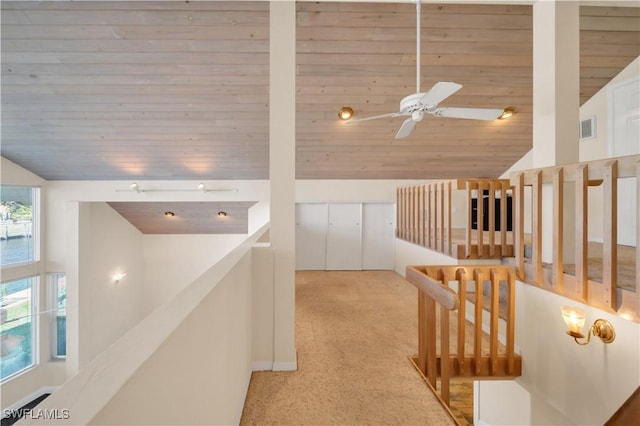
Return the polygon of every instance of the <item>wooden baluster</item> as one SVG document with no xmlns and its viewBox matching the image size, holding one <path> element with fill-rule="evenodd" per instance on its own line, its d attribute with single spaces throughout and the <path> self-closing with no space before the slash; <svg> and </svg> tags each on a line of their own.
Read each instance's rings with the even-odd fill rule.
<svg viewBox="0 0 640 426">
<path fill-rule="evenodd" d="M 542 265 L 542 184 L 542 171 L 536 171 L 534 175 L 534 181 L 532 187 L 532 264 L 534 271 L 534 275 L 533 279 L 534 283 L 539 285 L 542 284 L 542 278 L 543 274 Z"/>
<path fill-rule="evenodd" d="M 495 375 L 497 373 L 498 353 L 498 331 L 499 309 L 499 291 L 500 275 L 496 269 L 492 268 L 490 272 L 491 292 L 490 307 L 490 366 L 489 370 L 491 375 Z"/>
<path fill-rule="evenodd" d="M 450 381 L 451 371 L 449 341 L 450 330 L 449 317 L 450 311 L 441 304 L 440 314 L 441 332 L 440 330 L 441 338 L 440 372 L 441 390 L 441 398 L 448 407 L 450 404 Z"/>
<path fill-rule="evenodd" d="M 400 225 L 401 227 L 400 220 L 401 215 L 400 200 L 400 193 L 401 189 L 397 187 L 396 192 L 396 233 L 395 231 L 396 238 L 400 238 Z"/>
<path fill-rule="evenodd" d="M 508 202 L 507 195 L 507 183 L 503 181 L 501 184 L 500 195 L 501 199 L 500 204 L 500 235 L 501 257 L 506 257 L 512 255 L 507 248 L 507 203 Z"/>
<path fill-rule="evenodd" d="M 431 200 L 432 189 L 431 184 L 427 184 L 426 189 L 427 187 L 427 194 L 426 199 L 428 207 L 427 208 L 427 212 L 428 214 L 426 222 L 427 234 L 427 240 L 426 247 L 431 248 L 432 244 L 431 242 L 432 240 L 431 224 L 433 213 L 432 205 Z"/>
<path fill-rule="evenodd" d="M 467 222 L 465 242 L 465 257 L 471 257 L 471 246 L 472 224 L 472 214 L 473 216 L 472 201 L 473 197 L 471 183 L 468 179 L 466 182 L 467 204 Z"/>
<path fill-rule="evenodd" d="M 481 375 L 482 346 L 482 341 L 483 333 L 482 328 L 483 294 L 483 273 L 478 269 L 474 269 L 473 276 L 475 283 L 476 298 L 474 324 L 474 357 L 475 371 L 476 375 Z"/>
<path fill-rule="evenodd" d="M 436 388 L 437 372 L 436 334 L 436 303 L 434 299 L 430 297 L 427 297 L 426 310 L 427 308 L 426 319 L 427 327 L 429 331 L 427 343 L 427 379 L 434 389 Z M 441 279 L 442 270 L 440 268 L 437 279 Z"/>
<path fill-rule="evenodd" d="M 458 317 L 457 353 L 458 365 L 459 369 L 458 372 L 462 375 L 465 370 L 465 348 L 466 326 L 466 302 L 467 284 L 466 271 L 462 268 L 458 268 L 456 271 L 456 280 L 459 286 L 458 291 L 460 303 L 458 310 Z"/>
<path fill-rule="evenodd" d="M 440 229 L 440 233 L 439 237 L 440 241 L 439 251 L 442 253 L 445 253 L 445 217 L 447 213 L 445 210 L 445 187 L 444 182 L 440 182 L 439 187 L 439 200 L 440 222 L 439 221 Z"/>
<path fill-rule="evenodd" d="M 477 227 L 476 231 L 477 235 L 477 245 L 478 257 L 480 258 L 484 257 L 484 245 L 483 230 L 485 213 L 484 208 L 484 192 L 485 186 L 483 182 L 479 180 L 478 184 L 477 199 Z"/>
<path fill-rule="evenodd" d="M 409 202 L 408 206 L 409 214 L 409 241 L 413 243 L 415 242 L 415 187 L 409 187 L 409 197 L 408 202 Z"/>
<path fill-rule="evenodd" d="M 424 185 L 420 185 L 418 189 L 419 194 L 418 197 L 418 243 L 422 246 L 424 246 Z"/>
<path fill-rule="evenodd" d="M 419 187 L 414 186 L 413 203 L 413 211 L 414 215 L 413 219 L 413 223 L 412 225 L 414 230 L 413 241 L 415 244 L 419 244 Z"/>
<path fill-rule="evenodd" d="M 446 253 L 451 256 L 452 254 L 452 239 L 451 235 L 452 231 L 452 200 L 451 196 L 452 188 L 452 182 L 448 180 L 446 188 L 446 216 L 447 220 L 446 227 L 446 233 L 445 237 L 447 242 L 446 249 Z"/>
<path fill-rule="evenodd" d="M 488 204 L 489 230 L 489 255 L 492 259 L 496 256 L 495 251 L 495 194 L 496 189 L 495 187 L 495 183 L 492 179 L 489 183 L 489 200 Z"/>
<path fill-rule="evenodd" d="M 603 189 L 604 190 L 603 199 L 604 210 L 603 215 L 604 219 L 603 242 L 603 286 L 605 291 L 604 298 L 604 302 L 614 310 L 617 310 L 617 186 L 618 170 L 617 159 L 606 163 L 603 175 L 604 184 Z"/>
<path fill-rule="evenodd" d="M 515 358 L 514 356 L 515 350 L 515 275 L 510 269 L 507 273 L 507 309 L 506 340 L 507 362 L 507 374 L 513 374 L 515 370 Z"/>
<path fill-rule="evenodd" d="M 580 164 L 576 170 L 575 193 L 575 258 L 577 287 L 576 290 L 578 297 L 587 302 L 589 297 L 588 292 L 588 277 L 587 273 L 588 261 L 588 164 Z"/>
<path fill-rule="evenodd" d="M 563 205 L 564 201 L 564 172 L 562 166 L 554 170 L 553 181 L 553 223 L 552 227 L 553 231 L 552 256 L 553 260 L 552 267 L 552 286 L 561 294 L 563 294 L 564 284 L 564 276 L 563 267 L 564 261 L 563 254 L 563 237 L 564 231 L 563 227 L 564 209 Z"/>
<path fill-rule="evenodd" d="M 432 183 L 432 190 L 431 195 L 432 199 L 431 199 L 433 214 L 431 219 L 432 237 L 432 249 L 437 250 L 438 243 L 437 238 L 438 231 L 437 228 L 438 213 L 437 202 L 437 187 L 435 183 Z"/>
<path fill-rule="evenodd" d="M 409 200 L 408 193 L 409 189 L 407 186 L 404 190 L 403 199 L 403 208 L 404 212 L 403 216 L 404 226 L 404 240 L 409 241 L 410 241 L 409 224 L 409 204 L 408 206 Z"/>
<path fill-rule="evenodd" d="M 515 235 L 514 244 L 516 263 L 518 278 L 525 281 L 526 272 L 525 274 L 524 231 L 524 173 L 520 172 L 517 176 L 517 180 L 514 192 L 514 201 L 513 199 L 515 209 L 514 228 Z"/>
<path fill-rule="evenodd" d="M 419 289 L 418 292 L 418 368 L 426 378 L 427 370 L 427 342 L 429 339 L 427 323 L 427 295 Z"/>
</svg>

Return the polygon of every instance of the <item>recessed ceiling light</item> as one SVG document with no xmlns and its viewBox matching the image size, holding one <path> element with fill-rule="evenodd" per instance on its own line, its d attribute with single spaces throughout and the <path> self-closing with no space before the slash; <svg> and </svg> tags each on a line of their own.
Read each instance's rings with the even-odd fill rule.
<svg viewBox="0 0 640 426">
<path fill-rule="evenodd" d="M 504 109 L 502 115 L 500 115 L 499 119 L 506 119 L 510 117 L 514 114 L 515 110 L 511 107 L 508 107 Z"/>
<path fill-rule="evenodd" d="M 175 215 L 175 213 L 171 211 L 168 211 L 164 212 L 164 215 L 168 217 L 174 217 Z"/>
<path fill-rule="evenodd" d="M 220 211 L 216 214 L 220 217 L 226 217 L 227 215 L 227 213 L 223 211 Z"/>
<path fill-rule="evenodd" d="M 344 120 L 349 120 L 353 115 L 353 110 L 351 107 L 345 106 L 339 110 L 338 115 L 339 119 Z"/>
</svg>

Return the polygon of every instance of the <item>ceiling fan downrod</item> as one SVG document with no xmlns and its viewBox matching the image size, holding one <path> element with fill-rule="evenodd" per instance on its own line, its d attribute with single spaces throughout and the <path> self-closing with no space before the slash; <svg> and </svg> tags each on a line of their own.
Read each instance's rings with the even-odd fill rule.
<svg viewBox="0 0 640 426">
<path fill-rule="evenodd" d="M 420 80 L 421 60 L 421 0 L 416 0 L 416 19 L 417 21 L 416 26 L 417 30 L 416 53 L 416 67 L 418 71 L 416 74 L 416 93 L 420 93 L 421 79 Z"/>
</svg>

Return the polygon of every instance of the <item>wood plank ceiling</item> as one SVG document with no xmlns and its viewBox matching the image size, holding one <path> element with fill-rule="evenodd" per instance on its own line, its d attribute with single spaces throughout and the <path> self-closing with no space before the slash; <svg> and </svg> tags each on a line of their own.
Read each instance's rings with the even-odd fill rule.
<svg viewBox="0 0 640 426">
<path fill-rule="evenodd" d="M 127 2 L 121 1 L 63 2 L 2 1 L 2 155 L 49 180 L 210 179 L 268 179 L 269 59 L 269 2 Z M 345 126 L 335 117 L 341 105 L 353 106 L 357 117 L 396 111 L 400 100 L 415 91 L 415 6 L 411 3 L 366 3 L 302 2 L 297 4 L 297 177 L 301 179 L 354 179 L 497 177 L 532 147 L 532 12 L 530 6 L 446 4 L 423 5 L 422 90 L 439 81 L 456 81 L 464 88 L 441 105 L 516 108 L 517 114 L 508 121 L 483 122 L 426 117 L 411 136 L 400 141 L 393 138 L 402 120 L 398 118 Z M 639 8 L 581 7 L 581 102 L 588 98 L 640 54 Z"/>
</svg>

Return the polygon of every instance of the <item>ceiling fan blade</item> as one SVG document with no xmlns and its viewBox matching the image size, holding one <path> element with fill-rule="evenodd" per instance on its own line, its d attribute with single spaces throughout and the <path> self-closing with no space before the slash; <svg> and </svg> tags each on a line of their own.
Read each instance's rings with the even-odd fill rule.
<svg viewBox="0 0 640 426">
<path fill-rule="evenodd" d="M 398 139 L 406 137 L 411 134 L 414 128 L 417 123 L 418 122 L 412 119 L 414 118 L 407 118 L 402 124 L 395 137 L 395 139 Z"/>
<path fill-rule="evenodd" d="M 489 120 L 495 120 L 503 113 L 503 109 L 468 108 L 446 107 L 435 109 L 432 114 L 437 117 L 461 118 L 464 119 Z"/>
<path fill-rule="evenodd" d="M 452 95 L 456 92 L 462 88 L 462 85 L 452 82 L 437 82 L 420 100 L 421 105 L 433 106 L 437 105 L 442 101 Z"/>
<path fill-rule="evenodd" d="M 373 116 L 366 117 L 358 119 L 353 119 L 345 122 L 345 124 L 349 125 L 358 122 L 372 120 L 384 118 L 390 118 L 400 116 L 411 115 L 406 113 L 398 112 L 393 112 L 395 113 L 391 113 Z"/>
</svg>

